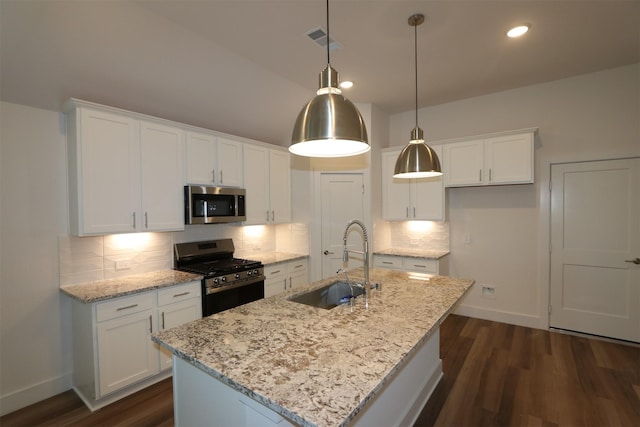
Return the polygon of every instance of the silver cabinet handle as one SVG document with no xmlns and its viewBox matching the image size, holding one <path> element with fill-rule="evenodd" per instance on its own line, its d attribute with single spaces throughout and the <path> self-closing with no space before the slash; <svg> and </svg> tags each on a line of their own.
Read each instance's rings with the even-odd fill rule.
<svg viewBox="0 0 640 427">
<path fill-rule="evenodd" d="M 211 182 L 214 183 L 215 183 L 215 169 L 211 169 L 213 170 L 211 171 L 212 177 Z"/>
<path fill-rule="evenodd" d="M 136 214 L 134 211 L 132 215 L 133 217 L 133 229 L 137 228 L 136 227 Z"/>
<path fill-rule="evenodd" d="M 271 272 L 272 275 L 280 273 L 280 270 L 276 270 L 276 271 Z"/>
<path fill-rule="evenodd" d="M 415 219 L 416 215 L 416 209 L 417 208 L 413 207 L 413 216 Z"/>
<path fill-rule="evenodd" d="M 162 325 L 162 330 L 166 329 L 165 328 L 165 313 L 163 312 L 161 313 Z"/>
<path fill-rule="evenodd" d="M 632 264 L 640 265 L 640 258 L 635 258 L 631 260 L 625 260 L 625 262 L 634 263 Z"/>
<path fill-rule="evenodd" d="M 406 216 L 408 219 L 409 215 L 409 209 L 410 208 L 406 207 Z"/>
<path fill-rule="evenodd" d="M 187 292 L 183 292 L 178 294 L 174 294 L 173 296 L 174 298 L 187 295 L 191 293 L 188 290 Z"/>
<path fill-rule="evenodd" d="M 414 264 L 413 266 L 415 267 L 426 268 L 426 265 Z"/>
<path fill-rule="evenodd" d="M 481 183 L 482 179 L 482 169 L 480 169 L 479 172 L 479 180 Z"/>
<path fill-rule="evenodd" d="M 284 279 L 283 280 L 284 286 L 284 290 L 288 289 L 287 288 L 286 282 L 286 278 Z"/>
<path fill-rule="evenodd" d="M 220 182 L 222 185 L 223 181 L 223 172 L 224 171 L 220 170 Z"/>
<path fill-rule="evenodd" d="M 271 217 L 273 222 L 275 222 L 275 212 L 273 209 L 271 212 Z"/>
<path fill-rule="evenodd" d="M 292 287 L 292 279 L 293 278 L 289 277 L 289 289 L 293 288 Z"/>
<path fill-rule="evenodd" d="M 131 305 L 122 307 L 118 307 L 116 310 L 116 311 L 120 311 L 129 309 L 134 308 L 138 306 L 138 304 L 133 304 Z"/>
<path fill-rule="evenodd" d="M 322 253 L 325 255 L 331 255 L 335 253 L 333 252 L 331 252 L 327 250 L 326 250 Z"/>
<path fill-rule="evenodd" d="M 148 229 L 148 212 L 145 212 L 144 216 L 145 218 L 145 229 Z"/>
<path fill-rule="evenodd" d="M 153 333 L 152 328 L 152 315 L 149 316 L 150 328 L 150 333 Z"/>
<path fill-rule="evenodd" d="M 382 261 L 382 264 L 393 265 L 393 263 L 388 261 Z"/>
<path fill-rule="evenodd" d="M 269 212 L 267 209 L 266 214 L 266 220 L 268 223 L 269 219 Z"/>
<path fill-rule="evenodd" d="M 489 182 L 493 181 L 492 180 L 492 170 L 490 167 L 489 172 Z"/>
</svg>

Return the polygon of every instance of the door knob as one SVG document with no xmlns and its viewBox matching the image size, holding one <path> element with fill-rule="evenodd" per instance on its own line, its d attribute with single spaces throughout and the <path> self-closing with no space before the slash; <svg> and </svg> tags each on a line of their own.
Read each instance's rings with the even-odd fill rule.
<svg viewBox="0 0 640 427">
<path fill-rule="evenodd" d="M 633 263 L 638 265 L 639 263 L 640 265 L 640 258 L 635 258 L 631 260 L 625 260 L 625 262 L 628 262 Z"/>
<path fill-rule="evenodd" d="M 325 255 L 335 254 L 333 253 L 335 252 L 331 252 L 327 250 L 326 250 L 322 253 Z"/>
</svg>

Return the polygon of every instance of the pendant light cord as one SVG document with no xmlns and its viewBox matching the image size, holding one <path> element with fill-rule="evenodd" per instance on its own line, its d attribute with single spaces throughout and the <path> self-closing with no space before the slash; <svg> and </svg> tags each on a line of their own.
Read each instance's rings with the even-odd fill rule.
<svg viewBox="0 0 640 427">
<path fill-rule="evenodd" d="M 330 42 L 329 21 L 329 0 L 326 0 L 326 12 L 327 32 L 327 63 L 330 64 Z"/>
<path fill-rule="evenodd" d="M 418 128 L 418 77 L 417 54 L 417 22 L 414 26 L 414 54 L 415 76 L 415 127 Z"/>
</svg>

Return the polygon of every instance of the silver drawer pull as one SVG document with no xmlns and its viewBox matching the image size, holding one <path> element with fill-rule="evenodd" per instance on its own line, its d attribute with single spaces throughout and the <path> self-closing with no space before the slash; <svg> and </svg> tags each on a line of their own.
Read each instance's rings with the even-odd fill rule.
<svg viewBox="0 0 640 427">
<path fill-rule="evenodd" d="M 276 270 L 276 271 L 271 272 L 271 274 L 275 274 L 280 273 L 280 270 Z"/>
<path fill-rule="evenodd" d="M 294 266 L 294 269 L 301 268 L 305 265 L 301 264 L 299 265 Z"/>
<path fill-rule="evenodd" d="M 174 298 L 187 295 L 191 293 L 188 290 L 187 292 L 183 292 L 178 294 L 174 294 L 173 296 Z"/>
<path fill-rule="evenodd" d="M 424 265 L 414 264 L 414 267 L 417 267 L 426 268 L 426 265 Z"/>
<path fill-rule="evenodd" d="M 392 265 L 394 263 L 392 262 L 386 261 L 382 261 L 382 264 Z"/>
<path fill-rule="evenodd" d="M 134 304 L 132 305 L 126 306 L 117 308 L 116 311 L 120 311 L 129 309 L 134 308 L 138 306 L 138 304 Z"/>
</svg>

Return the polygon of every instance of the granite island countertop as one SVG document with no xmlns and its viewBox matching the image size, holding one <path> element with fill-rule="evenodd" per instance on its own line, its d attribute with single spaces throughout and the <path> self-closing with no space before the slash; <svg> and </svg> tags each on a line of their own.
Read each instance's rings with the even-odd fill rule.
<svg viewBox="0 0 640 427">
<path fill-rule="evenodd" d="M 164 287 L 172 286 L 189 282 L 202 280 L 202 276 L 195 274 L 173 270 L 162 270 L 148 273 L 133 275 L 87 283 L 64 286 L 60 288 L 63 293 L 83 303 L 91 303 L 147 291 Z"/>
<path fill-rule="evenodd" d="M 173 354 L 296 423 L 305 426 L 342 426 L 351 421 L 400 369 L 418 345 L 428 339 L 448 313 L 473 284 L 473 280 L 436 276 L 423 280 L 412 279 L 406 272 L 379 269 L 370 269 L 370 281 L 382 283 L 382 291 L 373 291 L 369 309 L 365 309 L 363 297 L 358 298 L 353 313 L 347 305 L 325 310 L 289 301 L 288 297 L 330 284 L 336 277 L 318 281 L 303 289 L 299 288 L 201 319 L 154 335 L 152 339 L 170 350 Z M 363 268 L 349 271 L 351 280 L 363 280 Z"/>
<path fill-rule="evenodd" d="M 309 257 L 309 255 L 295 253 L 283 252 L 237 252 L 233 255 L 238 257 L 262 262 L 266 266 L 292 261 L 300 259 L 304 259 Z"/>
</svg>

